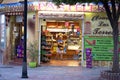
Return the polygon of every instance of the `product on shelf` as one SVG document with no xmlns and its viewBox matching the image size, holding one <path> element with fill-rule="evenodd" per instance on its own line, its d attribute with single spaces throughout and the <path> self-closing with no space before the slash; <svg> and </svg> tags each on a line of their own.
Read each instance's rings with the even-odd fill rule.
<svg viewBox="0 0 120 80">
<path fill-rule="evenodd" d="M 49 33 L 48 35 L 43 32 L 41 38 L 41 56 L 42 54 L 41 61 L 44 62 L 49 62 L 50 60 L 51 53 L 52 43 L 52 37 Z M 47 33 L 48 33 L 48 32 L 47 31 Z"/>
</svg>

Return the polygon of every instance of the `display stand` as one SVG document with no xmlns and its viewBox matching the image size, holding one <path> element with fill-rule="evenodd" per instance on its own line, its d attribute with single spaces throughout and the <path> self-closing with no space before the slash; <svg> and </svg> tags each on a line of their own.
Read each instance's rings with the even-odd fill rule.
<svg viewBox="0 0 120 80">
<path fill-rule="evenodd" d="M 92 49 L 90 48 L 86 48 L 86 67 L 88 68 L 92 68 L 92 52 L 91 54 Z"/>
<path fill-rule="evenodd" d="M 41 61 L 44 62 L 49 62 L 50 60 L 51 53 L 52 41 L 51 43 L 52 40 L 50 34 L 49 36 L 47 35 L 43 32 L 42 35 L 41 42 L 42 40 L 41 45 L 41 49 L 42 47 L 41 52 Z"/>
</svg>

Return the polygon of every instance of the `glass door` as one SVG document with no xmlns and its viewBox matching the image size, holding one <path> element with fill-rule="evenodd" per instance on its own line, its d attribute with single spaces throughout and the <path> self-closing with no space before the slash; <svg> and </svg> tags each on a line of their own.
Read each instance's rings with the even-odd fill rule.
<svg viewBox="0 0 120 80">
<path fill-rule="evenodd" d="M 6 15 L 2 14 L 0 16 L 0 64 L 4 63 L 3 62 L 3 53 L 6 46 L 6 33 L 5 20 L 5 16 Z"/>
</svg>

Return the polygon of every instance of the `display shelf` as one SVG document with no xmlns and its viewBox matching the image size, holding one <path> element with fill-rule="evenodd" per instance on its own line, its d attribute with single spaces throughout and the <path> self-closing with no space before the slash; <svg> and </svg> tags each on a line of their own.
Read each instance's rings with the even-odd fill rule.
<svg viewBox="0 0 120 80">
<path fill-rule="evenodd" d="M 72 30 L 70 29 L 58 28 L 48 28 L 46 29 L 50 32 L 68 32 Z M 74 29 L 74 32 L 78 31 L 76 30 L 78 29 Z"/>
<path fill-rule="evenodd" d="M 46 37 L 52 37 L 52 35 L 46 35 Z"/>
<path fill-rule="evenodd" d="M 69 39 L 75 40 L 79 40 L 81 38 L 76 38 L 73 37 Z"/>
<path fill-rule="evenodd" d="M 49 57 L 47 55 L 51 55 L 51 49 L 52 49 L 52 35 L 49 34 L 42 34 L 42 37 L 41 37 L 41 54 L 42 54 L 42 59 L 41 60 L 42 62 L 49 62 Z M 47 59 L 46 59 L 47 58 Z M 47 61 L 46 61 L 47 60 Z"/>
<path fill-rule="evenodd" d="M 50 39 L 45 40 L 48 42 L 49 42 L 53 41 Z"/>
<path fill-rule="evenodd" d="M 80 42 L 81 38 L 80 35 L 77 35 L 77 32 L 73 32 L 71 31 L 69 32 L 68 33 L 68 39 L 69 37 L 68 42 L 68 49 L 71 50 L 78 50 L 80 47 Z"/>
</svg>

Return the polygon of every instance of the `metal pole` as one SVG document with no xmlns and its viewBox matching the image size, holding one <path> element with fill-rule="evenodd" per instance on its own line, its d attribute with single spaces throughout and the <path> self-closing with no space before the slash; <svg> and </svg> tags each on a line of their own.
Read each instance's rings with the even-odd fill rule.
<svg viewBox="0 0 120 80">
<path fill-rule="evenodd" d="M 27 0 L 24 0 L 24 54 L 22 68 L 22 78 L 28 78 L 27 71 L 27 56 L 26 54 L 27 50 L 26 52 L 27 44 Z"/>
</svg>

